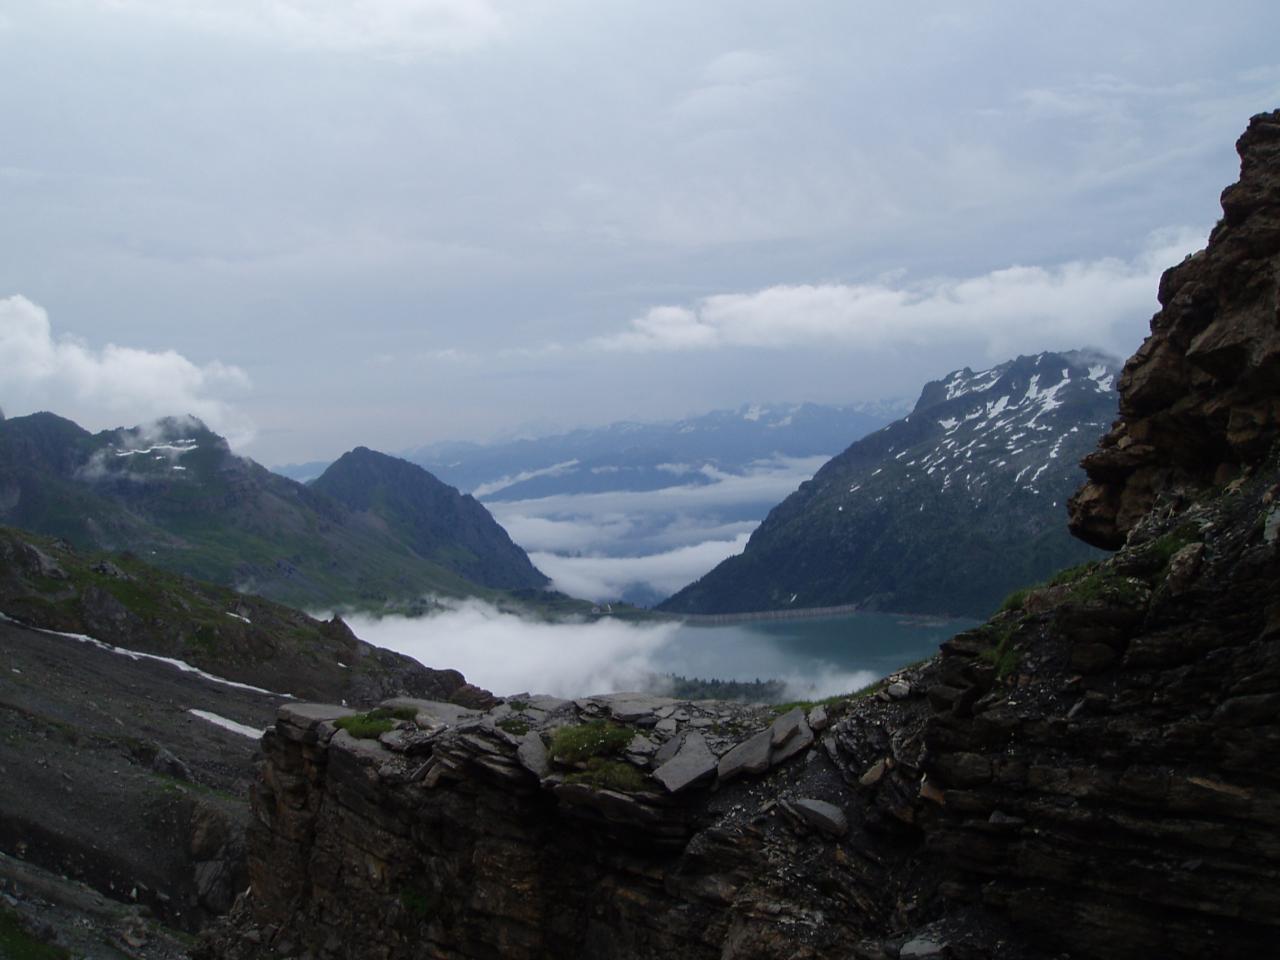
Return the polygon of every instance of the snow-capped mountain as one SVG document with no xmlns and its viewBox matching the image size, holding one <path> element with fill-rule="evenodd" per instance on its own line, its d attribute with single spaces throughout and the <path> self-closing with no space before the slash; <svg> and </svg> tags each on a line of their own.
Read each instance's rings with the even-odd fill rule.
<svg viewBox="0 0 1280 960">
<path fill-rule="evenodd" d="M 1118 411 L 1114 384 L 1119 362 L 1098 354 L 1082 351 L 1022 357 L 985 371 L 960 370 L 926 386 L 911 414 L 853 444 L 772 511 L 751 537 L 743 554 L 731 558 L 663 604 L 665 609 L 689 612 L 729 612 L 856 603 L 872 608 L 916 612 L 985 615 L 1010 591 L 1094 554 L 1068 535 L 1062 522 L 1066 499 L 1084 479 L 1077 461 L 1093 448 Z"/>
</svg>

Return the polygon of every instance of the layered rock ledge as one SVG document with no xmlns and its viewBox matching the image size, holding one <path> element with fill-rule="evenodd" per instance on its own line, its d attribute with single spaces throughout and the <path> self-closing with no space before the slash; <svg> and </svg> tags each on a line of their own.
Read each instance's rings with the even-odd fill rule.
<svg viewBox="0 0 1280 960">
<path fill-rule="evenodd" d="M 823 706 L 780 713 L 763 706 L 673 700 L 626 694 L 569 701 L 537 696 L 514 698 L 484 713 L 429 701 L 396 699 L 381 706 L 401 717 L 391 729 L 363 740 L 340 727 L 349 709 L 317 704 L 286 704 L 263 742 L 267 760 L 253 800 L 257 824 L 250 830 L 252 894 L 240 909 L 253 923 L 228 950 L 380 957 L 712 956 L 825 956 L 840 943 L 863 939 L 901 907 L 885 863 L 895 859 L 900 830 L 913 822 L 920 737 L 892 740 L 873 715 L 908 710 L 921 730 L 928 706 L 906 678 L 897 678 L 899 701 L 885 693 L 868 701 L 857 724 L 842 728 Z M 851 735 L 868 755 L 865 762 L 839 745 Z M 853 803 L 854 791 L 882 796 L 881 805 Z"/>
</svg>

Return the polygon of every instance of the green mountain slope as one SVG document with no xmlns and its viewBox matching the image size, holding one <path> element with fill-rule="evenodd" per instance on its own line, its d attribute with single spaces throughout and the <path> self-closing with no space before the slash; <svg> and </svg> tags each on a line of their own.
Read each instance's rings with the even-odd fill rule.
<svg viewBox="0 0 1280 960">
<path fill-rule="evenodd" d="M 406 656 L 372 646 L 356 637 L 340 618 L 318 621 L 290 607 L 157 569 L 131 554 L 107 554 L 77 550 L 65 541 L 36 536 L 0 526 L 0 615 L 39 628 L 91 636 L 94 640 L 147 654 L 178 659 L 222 678 L 306 698 L 368 702 L 411 690 L 416 696 L 465 697 L 479 703 L 489 699 L 484 692 L 469 686 L 457 671 L 429 669 Z"/>
<path fill-rule="evenodd" d="M 383 520 L 376 523 L 323 493 L 274 474 L 252 461 L 232 454 L 224 440 L 195 419 L 168 419 L 147 427 L 89 433 L 73 423 L 47 412 L 0 422 L 0 522 L 65 539 L 80 547 L 132 551 L 157 566 L 299 606 L 321 607 L 351 604 L 368 607 L 434 593 L 456 596 L 491 595 L 491 588 L 474 583 L 450 563 L 444 547 L 427 558 L 414 551 L 412 532 L 401 534 Z"/>
<path fill-rule="evenodd" d="M 926 386 L 912 414 L 855 443 L 775 508 L 751 537 L 746 549 L 664 602 L 658 609 L 689 613 L 723 613 L 858 604 L 869 609 L 982 617 L 990 613 L 1010 591 L 1099 554 L 1070 536 L 1062 524 L 1066 500 L 1084 476 L 1077 464 L 1116 415 L 1113 361 L 1092 354 L 1046 354 L 1014 360 L 978 374 L 966 369 Z"/>
<path fill-rule="evenodd" d="M 444 484 L 418 465 L 361 447 L 343 455 L 310 485 L 311 489 L 331 497 L 371 523 L 382 526 L 421 557 L 438 563 L 481 585 L 503 589 L 537 588 L 549 582 L 532 564 L 524 550 L 513 544 L 506 532 L 476 499 Z"/>
</svg>

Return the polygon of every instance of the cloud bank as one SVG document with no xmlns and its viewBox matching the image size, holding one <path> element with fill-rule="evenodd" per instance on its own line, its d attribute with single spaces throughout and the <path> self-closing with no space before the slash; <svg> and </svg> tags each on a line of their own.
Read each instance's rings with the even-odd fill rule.
<svg viewBox="0 0 1280 960">
<path fill-rule="evenodd" d="M 349 616 L 348 623 L 359 637 L 410 656 L 427 665 L 460 669 L 469 681 L 503 696 L 526 691 L 568 697 L 646 688 L 658 669 L 658 652 L 672 640 L 679 626 L 673 622 L 639 626 L 608 619 L 587 623 L 546 623 L 526 620 L 477 601 L 465 601 L 450 611 L 423 618 Z"/>
<path fill-rule="evenodd" d="M 1155 293 L 1162 271 L 1202 245 L 1203 230 L 1178 229 L 1153 235 L 1140 255 L 1130 260 L 1107 258 L 1049 266 L 1012 266 L 965 279 L 944 278 L 906 286 L 889 282 L 777 285 L 751 293 L 729 293 L 706 297 L 691 305 L 658 305 L 632 320 L 627 329 L 593 340 L 598 349 L 633 352 L 706 350 L 728 347 L 777 348 L 832 345 L 860 350 L 982 342 L 990 357 L 1008 357 L 1020 352 L 1095 346 L 1126 356 L 1132 350 L 1157 306 Z"/>
<path fill-rule="evenodd" d="M 557 590 L 595 601 L 612 601 L 626 597 L 638 603 L 655 602 L 702 576 L 727 557 L 742 551 L 748 537 L 771 507 L 780 502 L 830 458 L 826 455 L 797 458 L 778 457 L 755 462 L 744 473 L 729 473 L 705 464 L 698 470 L 712 482 L 704 484 L 681 484 L 653 490 L 566 494 L 516 501 L 490 501 L 485 504 L 513 540 L 529 552 L 533 563 L 551 578 Z"/>
<path fill-rule="evenodd" d="M 666 597 L 702 576 L 726 558 L 742 552 L 750 535 L 744 532 L 732 540 L 710 540 L 659 553 L 633 557 L 567 556 L 546 552 L 534 552 L 529 557 L 537 567 L 552 579 L 554 588 L 570 595 L 596 601 L 616 600 L 640 583 L 658 595 Z"/>
<path fill-rule="evenodd" d="M 504 697 L 523 692 L 544 693 L 567 698 L 623 691 L 663 691 L 665 677 L 672 673 L 692 677 L 749 680 L 758 678 L 783 680 L 787 699 L 818 698 L 860 689 L 881 675 L 856 663 L 835 665 L 741 628 L 688 628 L 674 622 L 631 624 L 607 618 L 591 622 L 549 623 L 524 619 L 475 600 L 458 602 L 448 610 L 423 618 L 348 616 L 347 621 L 358 637 L 409 656 L 430 667 L 459 669 L 469 681 Z"/>
<path fill-rule="evenodd" d="M 0 380 L 0 405 L 10 417 L 46 409 L 70 418 L 91 430 L 155 420 L 167 416 L 195 415 L 236 444 L 248 442 L 252 435 L 251 425 L 225 398 L 249 390 L 249 378 L 240 368 L 215 361 L 200 366 L 175 351 L 149 351 L 109 344 L 98 350 L 67 334 L 55 336 L 46 311 L 21 295 L 0 299 L 0 353 L 5 367 Z"/>
</svg>

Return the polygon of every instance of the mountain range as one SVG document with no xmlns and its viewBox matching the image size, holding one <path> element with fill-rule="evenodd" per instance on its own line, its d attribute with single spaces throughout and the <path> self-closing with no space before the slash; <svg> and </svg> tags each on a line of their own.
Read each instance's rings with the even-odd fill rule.
<svg viewBox="0 0 1280 960">
<path fill-rule="evenodd" d="M 496 591 L 542 587 L 547 581 L 478 502 L 437 481 L 421 468 L 361 448 L 343 457 L 312 488 L 288 479 L 231 452 L 225 440 L 194 418 L 169 418 L 148 426 L 91 433 L 55 414 L 41 413 L 0 421 L 0 521 L 88 548 L 132 551 L 160 567 L 302 607 L 374 606 L 431 594 L 492 595 Z"/>
<path fill-rule="evenodd" d="M 1084 478 L 1078 463 L 1115 418 L 1117 361 L 1095 353 L 1080 351 L 1021 357 L 978 373 L 966 368 L 925 386 L 911 414 L 852 444 L 770 512 L 744 549 L 660 605 L 661 610 L 685 613 L 728 613 L 855 604 L 868 609 L 974 616 L 988 615 L 1008 592 L 1099 554 L 1070 536 L 1062 523 L 1067 498 Z"/>
<path fill-rule="evenodd" d="M 724 472 L 740 472 L 763 457 L 806 457 L 829 454 L 908 411 L 906 401 L 890 400 L 846 405 L 800 404 L 749 404 L 674 421 L 650 422 L 625 421 L 552 435 L 490 443 L 447 441 L 410 448 L 399 454 L 444 481 L 488 501 L 509 501 L 567 494 L 656 490 L 680 484 L 704 485 L 712 482 L 700 468 L 711 463 Z M 281 474 L 305 483 L 319 476 L 329 464 L 324 460 L 273 467 Z"/>
</svg>

